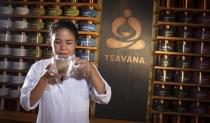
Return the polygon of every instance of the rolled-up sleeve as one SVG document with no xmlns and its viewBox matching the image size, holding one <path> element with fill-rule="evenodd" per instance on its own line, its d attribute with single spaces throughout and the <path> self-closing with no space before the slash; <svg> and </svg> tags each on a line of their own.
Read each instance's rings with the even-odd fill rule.
<svg viewBox="0 0 210 123">
<path fill-rule="evenodd" d="M 103 94 L 99 94 L 93 86 L 91 88 L 91 95 L 92 99 L 94 99 L 97 103 L 102 104 L 108 104 L 111 98 L 111 87 L 106 83 L 108 82 L 104 81 L 105 87 L 105 93 Z"/>
<path fill-rule="evenodd" d="M 32 65 L 29 71 L 26 76 L 24 83 L 20 91 L 21 91 L 20 102 L 21 106 L 26 110 L 31 110 L 37 107 L 39 103 L 40 100 L 38 100 L 32 107 L 30 104 L 30 95 L 32 90 L 36 85 L 41 77 L 42 73 L 43 73 L 43 69 L 41 67 L 39 63 L 36 63 Z"/>
<path fill-rule="evenodd" d="M 90 88 L 90 92 L 91 98 L 97 102 L 97 103 L 102 104 L 108 104 L 111 98 L 112 93 L 111 88 L 101 75 L 97 69 L 96 69 L 99 75 L 104 83 L 105 87 L 105 93 L 103 94 L 99 94 L 96 90 L 94 86 L 91 86 Z M 95 64 L 94 67 L 96 68 Z"/>
</svg>

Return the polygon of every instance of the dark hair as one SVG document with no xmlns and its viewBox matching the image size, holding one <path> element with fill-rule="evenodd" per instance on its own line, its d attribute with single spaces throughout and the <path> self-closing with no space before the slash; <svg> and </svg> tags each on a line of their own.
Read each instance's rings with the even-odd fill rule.
<svg viewBox="0 0 210 123">
<path fill-rule="evenodd" d="M 59 29 L 64 28 L 68 29 L 71 33 L 72 32 L 75 37 L 75 38 L 77 42 L 78 35 L 78 31 L 76 27 L 70 20 L 66 19 L 61 19 L 63 20 L 59 20 L 54 23 L 50 26 L 50 30 L 49 31 L 50 35 L 52 35 L 56 33 Z"/>
</svg>

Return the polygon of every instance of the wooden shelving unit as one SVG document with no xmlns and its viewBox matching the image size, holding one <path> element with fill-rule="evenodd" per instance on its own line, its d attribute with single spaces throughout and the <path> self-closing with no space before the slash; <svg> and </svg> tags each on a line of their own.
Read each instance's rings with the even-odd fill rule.
<svg viewBox="0 0 210 123">
<path fill-rule="evenodd" d="M 152 80 L 150 83 L 149 105 L 150 121 L 152 123 L 210 123 L 210 75 L 210 46 L 209 30 L 210 28 L 209 23 L 210 5 L 208 0 L 201 0 L 197 1 L 187 0 L 154 0 L 154 37 L 153 35 L 154 50 L 153 54 L 154 59 L 152 69 Z"/>
<path fill-rule="evenodd" d="M 13 12 L 9 14 L 1 14 L 4 9 L 0 9 L 0 21 L 6 19 L 11 19 L 12 24 L 16 21 L 21 21 L 25 20 L 28 24 L 27 28 L 14 28 L 13 25 L 10 27 L 6 27 L 0 26 L 0 38 L 4 36 L 1 34 L 7 34 L 11 35 L 11 37 L 15 34 L 23 34 L 28 36 L 26 41 L 13 41 L 13 37 L 11 40 L 6 40 L 0 39 L 0 49 L 3 48 L 10 48 L 11 51 L 14 48 L 20 48 L 27 49 L 28 51 L 27 55 L 16 55 L 11 53 L 9 54 L 0 53 L 0 62 L 6 61 L 9 62 L 25 62 L 29 64 L 29 66 L 25 69 L 21 69 L 11 68 L 11 66 L 7 68 L 0 68 L 0 76 L 6 75 L 10 76 L 9 77 L 8 81 L 0 80 L 0 89 L 4 88 L 8 88 L 10 90 L 14 89 L 19 91 L 24 81 L 17 83 L 11 81 L 11 76 L 25 76 L 29 69 L 30 65 L 37 61 L 43 59 L 50 57 L 50 52 L 51 46 L 49 42 L 49 37 L 47 36 L 48 32 L 48 28 L 49 22 L 62 19 L 68 19 L 76 22 L 78 26 L 79 34 L 79 38 L 83 38 L 89 36 L 96 41 L 94 46 L 82 45 L 78 44 L 76 48 L 77 50 L 77 56 L 82 54 L 78 54 L 79 50 L 88 51 L 92 53 L 90 57 L 94 57 L 89 61 L 97 65 L 98 61 L 99 38 L 102 4 L 102 0 L 41 0 L 21 0 L 23 1 L 15 0 L 5 0 L 0 2 L 0 7 L 9 7 L 13 8 Z M 19 100 L 19 96 L 12 96 L 9 94 L 0 94 L 0 119 L 28 122 L 35 122 L 36 120 L 37 109 L 27 112 L 21 108 Z M 95 31 L 90 31 L 82 30 L 80 26 L 80 22 L 90 22 L 95 25 L 96 28 Z M 93 8 L 96 12 L 96 16 L 87 15 L 82 17 L 81 12 L 82 7 L 89 7 Z M 78 16 L 65 15 L 64 12 L 66 7 L 71 8 L 71 6 L 76 7 L 79 12 Z M 59 15 L 48 15 L 47 12 L 50 7 L 55 7 L 55 6 L 60 8 L 63 12 Z M 28 14 L 15 14 L 15 7 L 24 7 L 30 9 Z M 44 28 L 33 28 L 29 25 L 37 19 L 41 20 L 44 24 Z M 30 39 L 30 35 L 40 34 L 44 37 L 42 42 L 32 42 L 32 39 Z M 41 15 L 35 15 L 30 13 L 34 8 L 40 8 L 45 8 L 45 14 Z M 30 54 L 29 50 L 38 48 L 37 52 L 38 54 L 38 49 L 41 53 L 41 55 L 34 56 Z M 93 104 L 90 114 L 94 116 L 94 110 L 95 108 Z M 49 54 L 44 54 L 47 52 Z"/>
</svg>

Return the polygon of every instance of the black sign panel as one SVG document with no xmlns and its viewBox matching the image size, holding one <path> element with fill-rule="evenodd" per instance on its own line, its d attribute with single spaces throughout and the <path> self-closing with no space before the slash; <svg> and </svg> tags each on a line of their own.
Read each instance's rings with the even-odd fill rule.
<svg viewBox="0 0 210 123">
<path fill-rule="evenodd" d="M 102 75 L 105 79 L 110 85 L 112 89 L 112 97 L 110 103 L 107 105 L 96 105 L 96 117 L 119 119 L 131 120 L 138 121 L 145 121 L 147 106 L 147 93 L 149 77 L 149 71 L 151 66 L 152 60 L 151 56 L 152 32 L 152 22 L 153 2 L 150 0 L 103 0 L 103 8 L 101 30 L 100 42 L 99 65 L 99 69 Z"/>
</svg>

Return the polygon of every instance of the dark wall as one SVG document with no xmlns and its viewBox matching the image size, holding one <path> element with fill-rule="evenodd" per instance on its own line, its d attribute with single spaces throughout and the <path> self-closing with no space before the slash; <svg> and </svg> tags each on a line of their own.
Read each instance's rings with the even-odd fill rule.
<svg viewBox="0 0 210 123">
<path fill-rule="evenodd" d="M 131 120 L 138 121 L 145 121 L 147 105 L 147 92 L 149 77 L 149 70 L 151 66 L 152 60 L 151 55 L 152 33 L 152 15 L 153 9 L 152 0 L 103 0 L 102 24 L 101 25 L 99 63 L 99 69 L 102 75 L 105 79 L 110 85 L 112 89 L 112 97 L 110 103 L 107 105 L 96 105 L 96 117 L 119 119 Z"/>
</svg>

